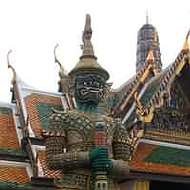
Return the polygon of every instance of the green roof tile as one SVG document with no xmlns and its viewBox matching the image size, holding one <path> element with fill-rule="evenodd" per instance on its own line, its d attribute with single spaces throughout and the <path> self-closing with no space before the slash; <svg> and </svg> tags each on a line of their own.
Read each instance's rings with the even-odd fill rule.
<svg viewBox="0 0 190 190">
<path fill-rule="evenodd" d="M 62 105 L 58 105 L 45 103 L 38 103 L 37 105 L 37 109 L 38 111 L 41 124 L 42 128 L 45 129 L 47 128 L 49 122 L 49 118 L 52 113 L 52 108 L 56 109 L 57 110 L 63 110 L 63 109 Z"/>
<path fill-rule="evenodd" d="M 4 114 L 8 115 L 12 114 L 12 109 L 5 107 L 0 107 L 0 114 Z"/>
<path fill-rule="evenodd" d="M 170 164 L 180 166 L 190 166 L 190 150 L 184 150 L 176 148 L 160 146 L 159 146 L 153 150 L 152 153 L 145 158 L 144 161 L 148 162 L 164 164 Z"/>
</svg>

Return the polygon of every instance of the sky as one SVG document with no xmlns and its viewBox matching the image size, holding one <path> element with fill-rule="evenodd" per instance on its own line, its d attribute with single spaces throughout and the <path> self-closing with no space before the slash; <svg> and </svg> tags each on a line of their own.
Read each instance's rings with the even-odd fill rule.
<svg viewBox="0 0 190 190">
<path fill-rule="evenodd" d="M 6 55 L 11 48 L 12 52 L 10 59 L 10 63 L 15 69 L 19 77 L 27 84 L 41 90 L 56 92 L 58 88 L 58 73 L 59 69 L 58 65 L 54 63 L 53 49 L 58 42 L 59 46 L 57 53 L 57 57 L 67 71 L 71 70 L 79 60 L 81 53 L 80 45 L 82 44 L 82 32 L 84 28 L 85 16 L 88 12 L 91 16 L 91 19 L 93 32 L 92 41 L 98 61 L 110 74 L 110 78 L 109 82 L 113 82 L 113 88 L 117 88 L 135 74 L 136 53 L 137 33 L 139 29 L 146 21 L 146 13 L 148 10 L 149 22 L 155 26 L 159 35 L 163 67 L 173 62 L 182 47 L 186 34 L 190 27 L 190 0 L 184 0 L 167 1 L 159 0 L 142 0 L 144 1 L 136 0 L 131 1 L 123 0 L 27 0 L 0 0 L 0 102 L 10 102 L 11 96 L 10 92 L 12 73 L 7 67 Z"/>
</svg>

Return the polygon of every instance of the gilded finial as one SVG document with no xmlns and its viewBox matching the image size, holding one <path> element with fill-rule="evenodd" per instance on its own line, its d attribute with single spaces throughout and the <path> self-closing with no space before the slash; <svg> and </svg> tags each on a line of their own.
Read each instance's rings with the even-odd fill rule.
<svg viewBox="0 0 190 190">
<path fill-rule="evenodd" d="M 154 57 L 153 50 L 151 48 L 148 52 L 148 54 L 146 58 L 146 62 L 147 61 L 153 62 L 154 61 Z"/>
<path fill-rule="evenodd" d="M 186 36 L 185 41 L 183 47 L 182 51 L 183 50 L 189 50 L 189 45 L 188 41 L 190 33 L 190 30 L 189 30 Z"/>
<path fill-rule="evenodd" d="M 87 14 L 86 17 L 85 25 L 82 37 L 83 45 L 81 46 L 83 51 L 81 58 L 87 57 L 91 57 L 96 58 L 94 55 L 94 52 L 93 47 L 91 42 L 92 34 L 91 22 L 91 18 L 89 14 Z"/>
<path fill-rule="evenodd" d="M 59 44 L 56 44 L 55 48 L 54 46 L 54 56 L 55 64 L 56 62 L 59 66 L 60 68 L 59 74 L 60 78 L 62 78 L 66 75 L 64 67 L 62 65 L 58 59 L 56 53 L 56 51 L 59 46 Z"/>
<path fill-rule="evenodd" d="M 9 57 L 12 52 L 12 50 L 9 50 L 8 54 L 7 52 L 7 60 L 8 68 L 10 68 L 11 69 L 13 73 L 13 77 L 11 83 L 12 81 L 12 84 L 16 83 L 16 72 L 14 68 L 10 63 Z"/>
</svg>

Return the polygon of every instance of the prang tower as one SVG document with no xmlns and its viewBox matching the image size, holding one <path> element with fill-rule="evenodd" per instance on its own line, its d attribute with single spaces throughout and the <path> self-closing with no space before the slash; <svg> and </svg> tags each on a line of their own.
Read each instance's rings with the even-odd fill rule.
<svg viewBox="0 0 190 190">
<path fill-rule="evenodd" d="M 148 17 L 146 23 L 146 24 L 143 25 L 138 32 L 137 44 L 136 61 L 136 72 L 137 72 L 143 67 L 146 62 L 146 60 L 149 50 L 153 50 L 153 51 L 155 62 L 154 62 L 157 72 L 160 72 L 162 68 L 161 55 L 160 50 L 160 46 L 158 33 L 155 27 L 148 22 Z"/>
</svg>

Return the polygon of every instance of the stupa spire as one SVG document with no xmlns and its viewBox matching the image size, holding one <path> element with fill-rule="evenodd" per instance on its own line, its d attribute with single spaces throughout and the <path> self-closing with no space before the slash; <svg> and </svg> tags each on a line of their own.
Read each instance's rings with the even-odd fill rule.
<svg viewBox="0 0 190 190">
<path fill-rule="evenodd" d="M 154 56 L 154 60 L 155 68 L 156 68 L 158 72 L 160 72 L 162 68 L 161 56 L 160 49 L 158 33 L 155 27 L 149 23 L 149 19 L 147 14 L 146 17 L 146 22 L 140 29 L 138 33 L 137 46 L 137 51 L 136 56 L 137 54 L 136 66 L 136 70 L 137 72 L 145 65 L 147 56 L 150 49 L 152 49 Z"/>
<path fill-rule="evenodd" d="M 148 10 L 146 10 L 146 24 L 149 24 L 149 19 Z"/>
<path fill-rule="evenodd" d="M 89 57 L 97 59 L 96 58 L 94 55 L 94 52 L 92 42 L 91 44 L 92 33 L 91 22 L 91 18 L 89 14 L 86 14 L 86 18 L 85 25 L 82 37 L 83 45 L 81 46 L 83 51 L 82 54 L 81 59 L 86 57 L 90 58 Z"/>
</svg>

